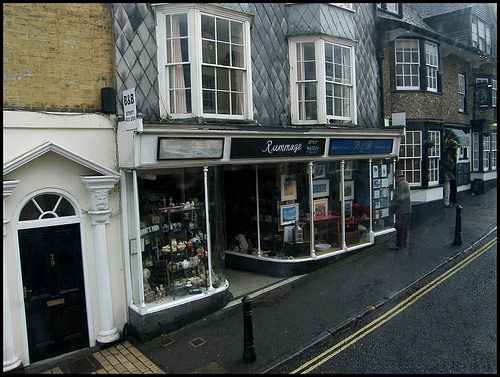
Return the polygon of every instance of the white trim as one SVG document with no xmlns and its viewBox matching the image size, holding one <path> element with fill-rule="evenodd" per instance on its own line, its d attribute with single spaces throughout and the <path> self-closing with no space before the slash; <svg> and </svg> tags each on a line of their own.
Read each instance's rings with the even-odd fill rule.
<svg viewBox="0 0 500 377">
<path fill-rule="evenodd" d="M 16 257 L 17 285 L 17 294 L 20 310 L 21 322 L 26 324 L 19 329 L 23 345 L 26 365 L 30 365 L 30 359 L 26 321 L 26 309 L 24 303 L 23 280 L 22 276 L 19 241 L 18 230 L 41 227 L 49 227 L 70 224 L 75 224 L 79 223 L 82 263 L 84 283 L 86 309 L 88 330 L 89 347 L 95 346 L 95 340 L 93 336 L 93 328 L 90 284 L 89 279 L 88 256 L 87 252 L 84 221 L 82 208 L 76 198 L 64 190 L 53 188 L 44 188 L 31 193 L 20 200 L 14 212 L 13 218 L 12 231 L 14 246 L 14 252 Z M 28 201 L 41 194 L 56 194 L 62 196 L 69 201 L 78 216 L 62 217 L 55 219 L 45 219 L 30 221 L 19 221 L 19 217 L 22 210 Z"/>
<path fill-rule="evenodd" d="M 52 142 L 47 142 L 39 146 L 13 160 L 3 165 L 3 172 L 4 176 L 18 168 L 49 152 L 53 152 L 90 169 L 104 175 L 110 175 L 118 178 L 121 174 L 117 172 L 77 154 Z"/>
</svg>

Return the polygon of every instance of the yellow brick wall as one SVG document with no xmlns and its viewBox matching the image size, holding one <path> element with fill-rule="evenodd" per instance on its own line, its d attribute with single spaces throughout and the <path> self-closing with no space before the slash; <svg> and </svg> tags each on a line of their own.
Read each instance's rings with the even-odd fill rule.
<svg viewBox="0 0 500 377">
<path fill-rule="evenodd" d="M 113 25 L 111 4 L 95 3 L 3 3 L 3 108 L 14 108 L 38 110 L 69 111 L 83 112 L 102 111 L 101 95 L 101 87 L 114 87 L 113 74 L 113 60 L 114 52 Z"/>
</svg>

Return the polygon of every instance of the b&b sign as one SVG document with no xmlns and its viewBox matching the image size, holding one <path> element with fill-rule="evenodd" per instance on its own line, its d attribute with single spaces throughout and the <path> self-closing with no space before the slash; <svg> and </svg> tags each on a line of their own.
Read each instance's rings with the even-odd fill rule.
<svg viewBox="0 0 500 377">
<path fill-rule="evenodd" d="M 135 95 L 135 88 L 124 90 L 123 93 L 124 118 L 126 124 L 126 129 L 128 130 L 137 128 L 137 115 Z"/>
</svg>

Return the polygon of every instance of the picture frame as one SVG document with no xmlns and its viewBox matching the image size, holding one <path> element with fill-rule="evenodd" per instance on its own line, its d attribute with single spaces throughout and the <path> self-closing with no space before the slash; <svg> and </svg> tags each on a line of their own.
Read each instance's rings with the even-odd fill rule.
<svg viewBox="0 0 500 377">
<path fill-rule="evenodd" d="M 298 219 L 299 215 L 299 205 L 300 204 L 296 203 L 295 204 L 281 205 L 280 208 L 280 225 L 286 225 L 295 223 Z"/>
<path fill-rule="evenodd" d="M 317 180 L 313 181 L 313 198 L 324 197 L 328 197 L 329 195 L 329 185 L 330 181 L 327 179 L 323 179 L 325 180 Z"/>
<path fill-rule="evenodd" d="M 352 212 L 353 206 L 353 201 L 344 201 L 345 205 L 344 209 L 346 217 L 347 216 L 352 216 L 353 214 L 353 210 Z"/>
<path fill-rule="evenodd" d="M 382 195 L 380 196 L 384 197 L 382 198 L 389 197 L 389 188 L 383 188 L 382 191 Z"/>
<path fill-rule="evenodd" d="M 380 198 L 381 191 L 377 189 L 374 189 L 373 192 L 373 199 L 377 199 Z"/>
<path fill-rule="evenodd" d="M 381 187 L 389 187 L 389 180 L 388 178 L 385 178 L 381 179 Z"/>
<path fill-rule="evenodd" d="M 293 242 L 293 230 L 294 226 L 286 226 L 282 229 L 284 229 L 283 241 L 286 242 Z"/>
<path fill-rule="evenodd" d="M 373 189 L 377 189 L 381 188 L 381 179 L 374 179 L 373 182 Z"/>
<path fill-rule="evenodd" d="M 313 201 L 313 205 L 314 211 L 313 210 L 314 216 L 314 217 L 323 216 L 327 216 L 328 212 L 328 199 L 319 199 Z"/>
<path fill-rule="evenodd" d="M 344 200 L 354 200 L 354 181 L 345 181 L 344 184 Z M 342 198 L 339 199 L 342 200 Z"/>
<path fill-rule="evenodd" d="M 373 165 L 372 168 L 372 178 L 379 178 L 379 166 L 377 165 Z"/>
<path fill-rule="evenodd" d="M 352 165 L 351 161 L 345 161 L 344 170 L 344 179 L 347 180 L 351 180 L 352 178 Z"/>
<path fill-rule="evenodd" d="M 316 163 L 318 164 L 314 164 L 313 171 L 313 179 L 321 178 L 325 178 L 326 176 L 326 168 L 325 163 Z"/>
<path fill-rule="evenodd" d="M 387 169 L 387 165 L 386 164 L 382 164 L 380 167 L 380 177 L 382 178 L 386 178 L 388 173 Z"/>
<path fill-rule="evenodd" d="M 297 184 L 295 179 L 284 174 L 282 175 L 281 176 L 281 201 L 285 201 L 298 199 L 297 198 Z"/>
</svg>

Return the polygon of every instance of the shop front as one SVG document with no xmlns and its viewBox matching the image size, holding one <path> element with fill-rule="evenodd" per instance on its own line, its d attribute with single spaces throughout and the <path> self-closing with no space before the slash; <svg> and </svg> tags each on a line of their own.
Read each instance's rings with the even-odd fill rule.
<svg viewBox="0 0 500 377">
<path fill-rule="evenodd" d="M 122 207 L 128 258 L 129 320 L 131 334 L 144 341 L 178 328 L 225 306 L 229 298 L 225 268 L 230 267 L 276 276 L 289 276 L 310 272 L 336 259 L 341 254 L 373 244 L 376 236 L 394 231 L 389 205 L 393 187 L 393 173 L 402 130 L 304 129 L 297 130 L 269 129 L 265 134 L 258 127 L 186 126 L 143 125 L 139 132 L 126 130 L 124 124 L 119 124 L 118 135 L 119 164 L 122 170 Z"/>
</svg>

